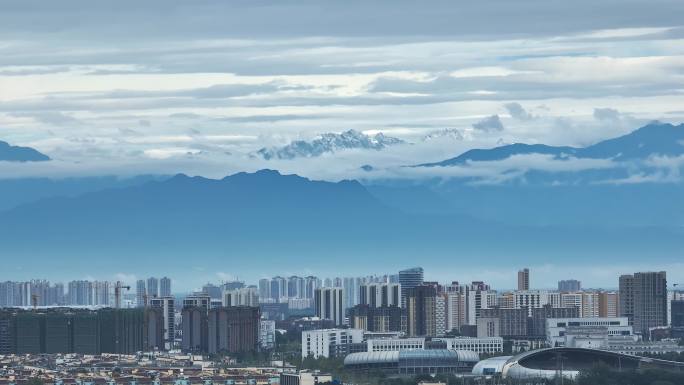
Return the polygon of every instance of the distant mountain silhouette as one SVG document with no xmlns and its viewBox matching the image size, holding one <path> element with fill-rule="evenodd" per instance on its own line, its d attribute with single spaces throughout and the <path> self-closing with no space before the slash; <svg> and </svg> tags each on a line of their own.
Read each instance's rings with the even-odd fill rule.
<svg viewBox="0 0 684 385">
<path fill-rule="evenodd" d="M 218 180 L 178 175 L 166 180 L 92 192 L 77 196 L 48 198 L 0 212 L 0 240 L 3 269 L 36 269 L 41 271 L 67 267 L 77 275 L 104 268 L 110 271 L 149 271 L 163 267 L 168 274 L 191 274 L 193 266 L 214 266 L 225 271 L 263 271 L 271 266 L 282 268 L 307 266 L 313 269 L 357 270 L 357 266 L 381 270 L 390 262 L 399 265 L 418 260 L 425 266 L 441 266 L 447 261 L 452 264 L 468 256 L 486 257 L 491 264 L 517 257 L 527 262 L 547 262 L 549 255 L 578 259 L 596 257 L 607 252 L 625 259 L 642 257 L 646 252 L 678 255 L 684 248 L 684 237 L 676 230 L 662 226 L 606 228 L 598 227 L 536 227 L 512 225 L 474 219 L 456 210 L 439 210 L 450 203 L 429 190 L 392 192 L 393 198 L 383 202 L 357 181 L 323 182 L 266 170 L 254 173 L 240 173 Z M 406 195 L 428 202 L 412 212 L 395 208 Z"/>
<path fill-rule="evenodd" d="M 39 161 L 47 161 L 51 159 L 48 156 L 32 148 L 28 147 L 13 146 L 4 141 L 0 141 L 0 161 L 22 162 Z"/>
<path fill-rule="evenodd" d="M 644 159 L 652 155 L 675 156 L 684 155 L 684 123 L 676 126 L 670 124 L 652 123 L 628 134 L 617 138 L 606 140 L 584 148 L 576 148 L 563 146 L 559 147 L 540 144 L 526 144 L 518 143 L 487 149 L 476 149 L 470 150 L 456 157 L 439 162 L 420 164 L 416 167 L 429 167 L 462 165 L 470 162 L 503 160 L 515 155 L 541 154 L 546 155 L 552 155 L 558 159 L 568 157 L 623 160 Z"/>
<path fill-rule="evenodd" d="M 20 205 L 46 198 L 59 197 L 74 197 L 85 193 L 115 188 L 122 188 L 141 184 L 151 181 L 168 179 L 170 176 L 162 176 L 142 175 L 133 177 L 102 176 L 88 177 L 48 178 L 22 178 L 0 179 L 0 212 Z"/>
<path fill-rule="evenodd" d="M 607 226 L 611 227 L 642 226 L 684 226 L 684 183 L 681 179 L 684 169 L 675 162 L 665 162 L 668 168 L 658 167 L 648 160 L 652 157 L 678 157 L 684 155 L 684 125 L 652 123 L 621 137 L 602 141 L 590 146 L 580 148 L 551 146 L 540 144 L 514 144 L 488 149 L 474 149 L 447 160 L 415 166 L 429 168 L 457 166 L 467 168 L 474 162 L 486 162 L 501 161 L 516 155 L 544 154 L 557 160 L 584 159 L 608 160 L 603 167 L 535 169 L 533 163 L 528 164 L 529 168 L 516 169 L 515 164 L 493 176 L 464 173 L 465 176 L 404 181 L 400 180 L 369 180 L 367 188 L 380 200 L 391 206 L 405 211 L 428 213 L 440 212 L 471 216 L 483 220 L 514 225 L 557 226 Z M 509 172 L 516 177 L 491 182 L 488 177 L 495 178 Z"/>
</svg>

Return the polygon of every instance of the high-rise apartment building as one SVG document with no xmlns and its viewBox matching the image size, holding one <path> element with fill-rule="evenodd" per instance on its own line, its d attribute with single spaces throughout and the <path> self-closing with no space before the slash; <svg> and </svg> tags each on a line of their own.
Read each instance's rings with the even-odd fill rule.
<svg viewBox="0 0 684 385">
<path fill-rule="evenodd" d="M 345 325 L 345 311 L 344 288 L 336 288 L 324 287 L 315 290 L 314 307 L 316 316 L 322 319 L 332 320 L 336 326 Z"/>
<path fill-rule="evenodd" d="M 480 317 L 477 320 L 477 336 L 481 337 L 525 338 L 528 333 L 528 313 L 527 309 L 510 309 L 492 308 L 490 309 L 482 309 Z"/>
<path fill-rule="evenodd" d="M 144 280 L 138 280 L 136 283 L 136 303 L 138 307 L 144 307 L 146 304 L 147 294 L 146 289 L 146 285 Z"/>
<path fill-rule="evenodd" d="M 73 281 L 69 282 L 68 287 L 68 304 L 74 306 L 89 306 L 93 304 L 93 297 L 92 282 L 88 281 L 81 280 L 79 281 Z"/>
<path fill-rule="evenodd" d="M 569 280 L 562 280 L 558 282 L 558 291 L 563 292 L 577 292 L 581 290 L 581 282 L 577 280 L 571 279 Z"/>
<path fill-rule="evenodd" d="M 163 332 L 164 348 L 168 350 L 174 348 L 175 328 L 175 298 L 171 296 L 164 296 L 166 297 L 150 298 L 149 303 L 151 308 L 160 309 L 163 315 Z"/>
<path fill-rule="evenodd" d="M 259 345 L 259 332 L 260 314 L 259 307 L 237 306 L 239 307 L 222 307 L 209 310 L 207 326 L 208 327 L 207 340 L 207 351 L 212 354 L 224 352 L 227 353 L 242 353 L 253 352 L 257 350 Z"/>
<path fill-rule="evenodd" d="M 167 297 L 172 295 L 171 279 L 167 277 L 164 277 L 160 279 L 159 284 L 159 296 L 162 297 Z"/>
<path fill-rule="evenodd" d="M 360 304 L 350 309 L 349 314 L 351 327 L 357 329 L 361 329 L 372 332 L 404 332 L 406 328 L 406 319 L 403 308 L 396 306 L 391 306 L 375 307 L 365 304 Z"/>
<path fill-rule="evenodd" d="M 684 300 L 671 300 L 671 326 L 674 328 L 684 328 Z"/>
<path fill-rule="evenodd" d="M 96 281 L 92 283 L 92 288 L 93 292 L 92 297 L 93 300 L 92 305 L 99 306 L 103 306 L 105 307 L 110 305 L 110 286 L 109 282 L 103 281 Z"/>
<path fill-rule="evenodd" d="M 305 277 L 305 298 L 313 300 L 314 296 L 315 290 L 321 287 L 322 283 L 320 279 L 314 276 L 309 276 Z"/>
<path fill-rule="evenodd" d="M 445 300 L 446 326 L 447 331 L 455 330 L 459 331 L 462 327 L 468 323 L 468 316 L 467 312 L 468 306 L 468 286 L 461 286 L 459 290 L 452 290 L 444 294 Z"/>
<path fill-rule="evenodd" d="M 304 298 L 305 290 L 305 282 L 304 278 L 297 276 L 290 276 L 287 280 L 287 298 Z"/>
<path fill-rule="evenodd" d="M 224 291 L 223 296 L 222 304 L 224 307 L 237 306 L 259 307 L 259 300 L 258 289 L 253 286 L 237 289 Z"/>
<path fill-rule="evenodd" d="M 208 283 L 204 285 L 203 284 L 202 291 L 208 295 L 213 299 L 221 300 L 222 298 L 223 290 L 220 286 L 210 283 Z"/>
<path fill-rule="evenodd" d="M 621 316 L 628 317 L 634 328 L 635 333 L 641 333 L 644 338 L 649 338 L 649 329 L 661 326 L 667 326 L 667 287 L 666 272 L 663 271 L 659 272 L 641 272 L 630 275 L 622 275 L 619 280 L 620 290 L 619 295 Z"/>
<path fill-rule="evenodd" d="M 147 279 L 147 284 L 146 286 L 148 298 L 152 298 L 161 296 L 160 295 L 159 290 L 159 281 L 156 277 L 151 277 Z"/>
<path fill-rule="evenodd" d="M 599 317 L 609 318 L 613 318 L 618 317 L 620 313 L 619 306 L 619 294 L 616 292 L 601 292 L 599 295 Z"/>
<path fill-rule="evenodd" d="M 360 288 L 366 280 L 362 278 L 356 277 L 347 277 L 342 279 L 342 286 L 345 292 L 345 307 L 350 308 L 359 304 L 360 294 Z"/>
<path fill-rule="evenodd" d="M 373 307 L 392 306 L 401 306 L 401 285 L 396 283 L 369 283 L 367 284 L 360 285 L 359 292 L 359 304 L 365 305 L 369 305 Z"/>
<path fill-rule="evenodd" d="M 530 284 L 529 271 L 528 267 L 518 271 L 517 281 L 518 283 L 518 290 L 525 291 L 530 290 Z"/>
<path fill-rule="evenodd" d="M 288 287 L 288 282 L 285 278 L 278 276 L 271 278 L 270 286 L 271 294 L 270 296 L 273 301 L 278 302 L 283 302 L 287 299 Z"/>
<path fill-rule="evenodd" d="M 497 291 L 487 289 L 490 286 L 482 285 L 471 285 L 470 289 L 467 293 L 467 309 L 468 325 L 477 325 L 477 320 L 480 316 L 482 310 L 492 308 L 497 306 Z"/>
<path fill-rule="evenodd" d="M 265 278 L 261 278 L 258 283 L 259 295 L 261 301 L 263 302 L 267 302 L 271 299 L 270 280 L 271 279 Z"/>
<path fill-rule="evenodd" d="M 408 291 L 413 288 L 422 285 L 424 281 L 424 273 L 423 268 L 419 267 L 407 269 L 399 272 L 399 282 L 401 286 L 401 299 L 402 307 L 406 307 L 406 300 Z"/>
<path fill-rule="evenodd" d="M 11 307 L 32 306 L 32 297 L 36 296 L 38 306 L 62 306 L 67 304 L 65 296 L 64 287 L 63 283 L 57 283 L 53 285 L 48 281 L 44 280 L 33 280 L 29 282 L 14 282 L 12 281 L 0 282 L 0 307 Z"/>
<path fill-rule="evenodd" d="M 407 335 L 412 337 L 417 336 L 437 336 L 437 316 L 436 311 L 437 306 L 436 301 L 437 293 L 434 286 L 420 285 L 409 289 L 406 294 Z"/>
<path fill-rule="evenodd" d="M 206 293 L 202 292 L 200 293 L 194 293 L 186 297 L 183 301 L 183 308 L 189 307 L 194 307 L 202 309 L 207 313 L 211 307 L 212 298 Z"/>
<path fill-rule="evenodd" d="M 182 317 L 182 333 L 181 346 L 182 350 L 189 352 L 208 352 L 208 307 L 200 307 L 192 305 L 193 301 L 188 301 L 186 305 L 184 300 L 184 306 L 181 313 Z M 208 303 L 210 300 L 207 295 Z"/>
</svg>

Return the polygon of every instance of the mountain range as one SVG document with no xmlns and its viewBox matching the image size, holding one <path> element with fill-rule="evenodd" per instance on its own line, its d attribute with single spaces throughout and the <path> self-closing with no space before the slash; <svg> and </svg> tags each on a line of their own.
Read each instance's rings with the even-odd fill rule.
<svg viewBox="0 0 684 385">
<path fill-rule="evenodd" d="M 326 133 L 311 141 L 298 140 L 294 141 L 283 147 L 263 148 L 257 151 L 257 154 L 267 160 L 272 159 L 293 159 L 299 157 L 316 157 L 326 153 L 333 153 L 337 151 L 348 149 L 361 149 L 380 150 L 389 146 L 406 143 L 402 140 L 379 133 L 371 136 L 354 130 L 349 130 L 339 134 L 333 133 Z"/>
<path fill-rule="evenodd" d="M 444 269 L 476 263 L 492 266 L 594 261 L 633 263 L 677 261 L 684 252 L 684 183 L 677 181 L 624 184 L 602 183 L 548 183 L 552 180 L 571 181 L 567 176 L 574 172 L 530 171 L 524 180 L 495 184 L 478 184 L 467 178 L 435 178 L 408 180 L 317 181 L 266 169 L 255 173 L 240 173 L 217 179 L 183 176 L 143 176 L 136 178 L 79 178 L 72 180 L 0 180 L 0 244 L 4 270 L 38 269 L 47 272 L 67 267 L 76 274 L 86 274 L 96 268 L 111 271 L 153 271 L 163 264 L 168 274 L 199 274 L 214 265 L 245 272 L 279 271 L 284 266 L 306 266 L 317 271 L 357 271 L 360 264 L 369 270 L 385 271 L 389 260 L 393 265 L 414 264 L 417 257 L 425 268 Z M 562 161 L 571 157 L 608 159 L 631 165 L 632 171 L 653 156 L 681 157 L 683 126 L 653 124 L 621 137 L 582 148 L 516 145 L 467 152 L 441 167 L 504 160 L 510 156 L 542 153 Z"/>
<path fill-rule="evenodd" d="M 609 159 L 619 161 L 624 161 L 637 159 L 643 160 L 651 156 L 679 156 L 684 154 L 684 123 L 677 126 L 670 124 L 652 123 L 620 137 L 602 141 L 586 147 L 550 146 L 542 144 L 528 144 L 518 143 L 487 149 L 473 149 L 455 157 L 438 162 L 421 164 L 417 167 L 429 167 L 461 165 L 471 162 L 481 162 L 503 160 L 516 155 L 525 155 L 534 154 L 551 155 L 558 160 L 570 157 L 589 159 Z"/>
<path fill-rule="evenodd" d="M 13 146 L 6 142 L 0 140 L 0 161 L 20 162 L 43 161 L 47 161 L 51 159 L 48 156 L 32 148 L 28 147 Z"/>
</svg>

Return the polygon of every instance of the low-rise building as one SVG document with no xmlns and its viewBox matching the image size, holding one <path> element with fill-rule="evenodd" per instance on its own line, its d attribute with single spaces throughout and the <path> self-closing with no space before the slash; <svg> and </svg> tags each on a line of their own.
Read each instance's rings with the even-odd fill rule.
<svg viewBox="0 0 684 385">
<path fill-rule="evenodd" d="M 280 376 L 280 385 L 315 385 L 323 383 L 331 383 L 333 379 L 330 374 L 326 374 L 316 371 L 303 370 L 296 373 L 282 373 Z"/>
<path fill-rule="evenodd" d="M 621 338 L 630 337 L 636 341 L 633 331 L 626 317 L 605 317 L 601 318 L 597 317 L 588 317 L 584 318 L 552 318 L 546 319 L 546 335 L 549 346 L 554 347 L 573 347 L 596 348 L 604 348 L 608 346 L 609 339 L 617 337 Z"/>
<path fill-rule="evenodd" d="M 312 330 L 302 332 L 302 358 L 312 357 L 317 358 L 323 357 L 328 358 L 334 355 L 336 349 L 335 345 L 341 345 L 354 344 L 363 342 L 363 337 L 364 333 L 362 329 L 324 329 L 322 330 Z"/>
<path fill-rule="evenodd" d="M 408 350 L 425 349 L 425 338 L 381 338 L 379 339 L 371 339 L 367 341 L 367 352 L 393 351 Z"/>
<path fill-rule="evenodd" d="M 482 354 L 494 354 L 503 352 L 503 338 L 499 337 L 476 338 L 466 337 L 457 337 L 455 338 L 442 338 L 438 339 L 446 342 L 446 348 L 449 350 L 460 350 L 473 351 Z"/>
</svg>

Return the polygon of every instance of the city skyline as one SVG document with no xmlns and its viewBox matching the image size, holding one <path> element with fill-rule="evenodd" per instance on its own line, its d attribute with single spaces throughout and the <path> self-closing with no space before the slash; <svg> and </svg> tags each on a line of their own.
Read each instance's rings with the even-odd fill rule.
<svg viewBox="0 0 684 385">
<path fill-rule="evenodd" d="M 674 283 L 684 282 L 684 264 L 667 264 L 642 264 L 619 266 L 610 265 L 590 268 L 583 267 L 539 265 L 526 265 L 530 270 L 532 289 L 557 289 L 559 281 L 575 279 L 582 282 L 582 288 L 609 289 L 617 289 L 619 285 L 618 279 L 619 275 L 634 271 L 668 271 Z M 402 266 L 398 266 L 396 271 L 392 272 L 375 271 L 366 273 L 362 269 L 354 270 L 347 274 L 319 273 L 311 269 L 304 274 L 297 272 L 275 271 L 271 274 L 229 274 L 221 271 L 209 274 L 197 274 L 196 279 L 190 274 L 184 274 L 180 280 L 173 275 L 167 275 L 174 281 L 174 292 L 187 293 L 200 290 L 205 283 L 218 283 L 232 281 L 241 281 L 258 286 L 258 280 L 264 278 L 298 276 L 303 277 L 311 275 L 321 278 L 379 276 L 398 273 Z M 437 265 L 432 269 L 423 264 L 425 272 L 425 280 L 449 283 L 453 280 L 467 282 L 484 280 L 494 286 L 508 290 L 516 290 L 520 266 L 515 266 L 508 269 L 492 269 L 482 270 L 475 268 L 458 270 L 453 273 L 441 271 Z M 135 285 L 140 276 L 146 280 L 149 274 L 140 275 L 121 273 L 117 273 L 109 276 L 86 275 L 77 279 L 73 277 L 60 278 L 38 277 L 28 274 L 23 274 L 21 279 L 4 274 L 0 276 L 0 281 L 22 281 L 36 279 L 45 279 L 54 282 L 77 280 L 104 280 L 112 282 L 121 281 L 132 286 L 131 292 L 135 292 Z"/>
<path fill-rule="evenodd" d="M 684 291 L 679 274 L 668 269 L 638 269 L 622 268 L 614 269 L 618 273 L 608 272 L 602 275 L 609 278 L 604 281 L 593 281 L 599 284 L 585 284 L 585 275 L 565 273 L 558 278 L 550 277 L 546 269 L 536 270 L 534 266 L 510 269 L 510 276 L 505 278 L 511 285 L 501 285 L 494 278 L 498 276 L 485 272 L 479 275 L 465 276 L 461 274 L 442 273 L 444 278 L 435 279 L 436 275 L 426 269 L 422 269 L 424 273 L 421 282 L 435 282 L 442 285 L 449 285 L 453 282 L 468 284 L 472 282 L 483 282 L 494 289 L 500 291 L 523 291 L 519 285 L 521 271 L 526 270 L 529 284 L 529 290 L 563 291 L 560 286 L 569 282 L 578 284 L 579 290 L 570 291 L 618 290 L 620 286 L 620 277 L 632 271 L 643 271 L 647 272 L 668 271 L 669 277 L 667 289 L 673 291 Z M 303 283 L 308 277 L 318 280 L 320 287 L 341 287 L 346 285 L 346 279 L 361 279 L 365 282 L 387 283 L 392 282 L 399 283 L 401 269 L 393 272 L 340 275 L 321 275 L 310 272 L 306 274 L 291 274 L 283 272 L 271 275 L 262 275 L 255 279 L 246 279 L 221 273 L 217 273 L 212 280 L 210 275 L 206 280 L 188 284 L 186 279 L 177 279 L 172 276 L 162 278 L 170 280 L 171 295 L 183 295 L 207 291 L 203 288 L 209 285 L 219 285 L 214 287 L 218 288 L 222 285 L 239 284 L 239 288 L 250 287 L 260 291 L 261 281 L 267 280 L 270 284 L 275 279 L 283 279 L 286 288 L 289 278 L 301 278 Z M 139 282 L 145 282 L 144 289 L 150 277 L 140 279 L 133 275 L 116 274 L 113 279 L 99 278 L 90 276 L 80 279 L 54 280 L 42 278 L 33 278 L 24 280 L 0 277 L 0 283 L 7 282 L 15 282 L 19 283 L 28 282 L 59 284 L 67 288 L 67 283 L 87 282 L 98 283 L 96 282 L 108 283 L 112 291 L 116 281 L 130 285 L 130 289 L 122 294 L 138 296 Z M 149 295 L 150 298 L 168 295 L 158 290 L 156 294 Z M 541 281 L 549 284 L 537 284 Z M 407 288 L 402 285 L 402 292 Z M 287 292 L 283 297 L 288 297 Z"/>
</svg>

